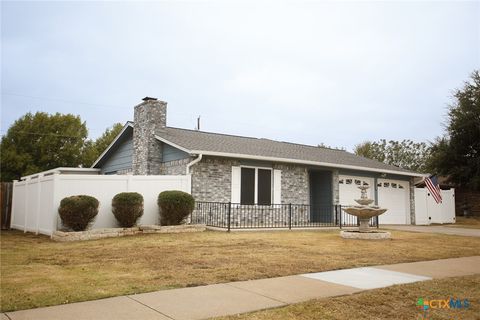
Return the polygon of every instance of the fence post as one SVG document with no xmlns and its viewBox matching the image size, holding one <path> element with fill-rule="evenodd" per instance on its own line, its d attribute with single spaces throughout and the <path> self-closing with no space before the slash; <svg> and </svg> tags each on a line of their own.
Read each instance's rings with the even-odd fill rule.
<svg viewBox="0 0 480 320">
<path fill-rule="evenodd" d="M 231 202 L 229 202 L 228 205 L 227 217 L 228 221 L 227 220 L 228 228 L 228 232 L 230 232 L 231 226 Z"/>
<path fill-rule="evenodd" d="M 13 200 L 13 185 L 16 180 L 13 182 L 1 182 L 1 198 L 0 202 L 1 212 L 1 228 L 2 230 L 6 229 L 10 229 Z"/>
<path fill-rule="evenodd" d="M 337 208 L 338 210 L 336 203 L 334 206 L 334 217 L 333 221 L 335 227 L 336 226 L 338 225 L 338 212 Z"/>
<path fill-rule="evenodd" d="M 339 215 L 340 229 L 342 229 L 342 214 L 341 205 L 340 205 L 335 206 L 339 209 Z"/>
<path fill-rule="evenodd" d="M 291 226 L 292 214 L 292 205 L 293 204 L 289 203 L 289 230 L 291 230 Z"/>
</svg>

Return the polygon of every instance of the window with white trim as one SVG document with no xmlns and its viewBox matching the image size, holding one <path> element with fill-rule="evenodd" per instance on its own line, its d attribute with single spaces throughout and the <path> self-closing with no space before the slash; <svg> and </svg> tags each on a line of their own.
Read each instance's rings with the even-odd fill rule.
<svg viewBox="0 0 480 320">
<path fill-rule="evenodd" d="M 243 205 L 251 205 L 255 204 L 262 205 L 272 205 L 272 169 L 264 168 L 245 167 L 241 167 L 240 194 L 240 203 Z"/>
</svg>

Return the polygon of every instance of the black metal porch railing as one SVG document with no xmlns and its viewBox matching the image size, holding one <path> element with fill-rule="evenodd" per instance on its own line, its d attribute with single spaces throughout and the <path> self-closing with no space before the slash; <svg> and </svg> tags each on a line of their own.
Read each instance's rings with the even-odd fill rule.
<svg viewBox="0 0 480 320">
<path fill-rule="evenodd" d="M 328 206 L 322 205 L 288 204 L 258 205 L 242 205 L 238 203 L 210 202 L 196 202 L 194 211 L 190 217 L 190 223 L 195 224 L 205 224 L 208 226 L 229 229 L 274 228 L 286 228 L 290 229 L 295 228 L 322 227 L 347 227 L 358 226 L 358 218 L 342 211 L 340 205 L 332 205 Z M 373 218 L 369 221 L 371 226 L 378 226 L 378 218 Z"/>
</svg>

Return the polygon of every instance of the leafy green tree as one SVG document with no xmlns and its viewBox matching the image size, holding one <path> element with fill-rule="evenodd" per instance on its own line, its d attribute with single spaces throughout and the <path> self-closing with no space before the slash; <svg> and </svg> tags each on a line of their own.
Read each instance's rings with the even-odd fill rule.
<svg viewBox="0 0 480 320">
<path fill-rule="evenodd" d="M 392 140 L 387 142 L 385 139 L 373 142 L 367 141 L 355 146 L 354 154 L 368 158 L 413 171 L 420 172 L 426 172 L 426 162 L 430 155 L 430 147 L 424 142 L 416 142 L 409 140 L 396 141 Z"/>
<path fill-rule="evenodd" d="M 42 112 L 38 112 L 34 114 L 28 113 L 16 121 L 8 130 L 1 140 L 0 147 L 1 177 L 1 181 L 10 181 L 14 179 L 18 179 L 23 176 L 37 172 L 63 166 L 74 167 L 81 165 L 83 160 L 88 133 L 85 122 L 81 121 L 80 117 L 69 114 L 65 115 L 58 113 L 52 115 Z"/>
<path fill-rule="evenodd" d="M 327 145 L 323 143 L 319 143 L 321 144 L 317 144 L 317 147 L 322 148 L 332 149 L 345 151 L 346 149 L 342 147 L 334 147 Z"/>
<path fill-rule="evenodd" d="M 456 183 L 457 185 L 471 188 L 475 190 L 480 190 L 480 72 L 477 70 L 472 73 L 470 81 L 464 83 L 464 87 L 456 91 L 454 95 L 454 102 L 449 109 L 445 136 L 437 138 L 432 147 L 432 156 L 427 165 L 431 171 L 443 175 L 448 176 L 450 181 Z"/>
<path fill-rule="evenodd" d="M 85 150 L 86 150 L 83 163 L 84 167 L 90 167 L 93 163 L 110 144 L 119 133 L 120 133 L 124 126 L 120 123 L 116 123 L 110 127 L 106 129 L 104 133 L 94 141 L 86 141 Z"/>
<path fill-rule="evenodd" d="M 376 142 L 366 141 L 362 143 L 355 146 L 354 151 L 355 154 L 363 157 L 376 160 L 380 162 L 384 162 L 385 160 L 385 147 L 386 143 L 385 140 L 378 142 Z"/>
<path fill-rule="evenodd" d="M 116 136 L 120 133 L 124 126 L 120 123 L 116 123 L 109 128 L 106 129 L 106 130 L 100 137 L 95 140 L 94 146 L 97 152 L 98 152 L 98 156 L 97 157 L 109 146 Z"/>
</svg>

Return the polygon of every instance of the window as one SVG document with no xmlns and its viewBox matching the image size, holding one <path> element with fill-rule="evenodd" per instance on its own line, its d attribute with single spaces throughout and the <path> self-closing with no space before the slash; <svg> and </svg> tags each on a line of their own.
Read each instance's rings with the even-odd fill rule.
<svg viewBox="0 0 480 320">
<path fill-rule="evenodd" d="M 242 168 L 241 171 L 241 204 L 254 204 L 255 202 L 255 169 L 251 168 Z"/>
<path fill-rule="evenodd" d="M 271 174 L 271 170 L 259 169 L 258 170 L 258 191 L 257 203 L 260 205 L 270 205 L 271 203 L 271 183 L 272 179 Z"/>
<path fill-rule="evenodd" d="M 242 167 L 241 170 L 241 180 L 240 203 L 244 205 L 251 205 L 255 204 L 262 205 L 271 205 L 272 191 L 272 170 L 266 169 Z"/>
</svg>

